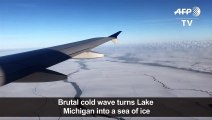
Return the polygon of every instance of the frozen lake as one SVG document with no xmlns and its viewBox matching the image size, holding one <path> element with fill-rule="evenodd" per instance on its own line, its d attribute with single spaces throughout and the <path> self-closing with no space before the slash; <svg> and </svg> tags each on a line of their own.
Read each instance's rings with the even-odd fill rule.
<svg viewBox="0 0 212 120">
<path fill-rule="evenodd" d="M 57 71 L 68 75 L 68 79 L 53 82 L 35 83 L 11 83 L 0 88 L 0 97 L 77 97 L 150 97 L 212 97 L 212 51 L 211 46 L 192 47 L 176 45 L 175 47 L 167 47 L 155 45 L 149 46 L 121 46 L 117 46 L 96 48 L 98 49 L 94 50 L 105 54 L 107 57 L 95 59 L 86 59 L 82 60 L 76 59 L 71 59 L 51 67 L 49 69 Z M 204 119 L 202 118 L 171 118 L 174 119 Z M 139 118 L 125 118 L 128 119 L 136 120 Z M 62 120 L 71 118 L 59 118 Z M 157 118 L 146 118 L 149 119 L 159 119 Z M 30 118 L 34 120 L 39 118 Z M 10 119 L 8 118 L 0 118 L 1 119 Z M 48 118 L 40 118 L 44 120 Z M 203 118 L 207 120 L 211 118 Z M 82 119 L 80 118 L 72 118 L 75 119 Z M 110 119 L 108 118 L 100 118 L 103 119 Z M 170 119 L 168 118 L 160 118 L 163 119 Z"/>
</svg>

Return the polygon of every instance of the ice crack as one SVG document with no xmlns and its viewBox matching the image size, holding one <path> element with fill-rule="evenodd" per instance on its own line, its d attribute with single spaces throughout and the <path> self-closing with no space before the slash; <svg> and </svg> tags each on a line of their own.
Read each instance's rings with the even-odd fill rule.
<svg viewBox="0 0 212 120">
<path fill-rule="evenodd" d="M 143 74 L 143 75 L 151 77 L 154 81 L 162 85 L 163 88 L 173 90 L 182 90 L 195 91 L 202 92 L 208 94 L 210 96 L 212 96 L 212 93 L 209 91 L 198 89 L 190 89 L 182 88 L 183 89 L 178 88 L 180 89 L 176 88 L 177 89 L 171 88 L 169 87 L 162 82 L 156 79 L 157 78 L 151 75 L 145 74 Z"/>
</svg>

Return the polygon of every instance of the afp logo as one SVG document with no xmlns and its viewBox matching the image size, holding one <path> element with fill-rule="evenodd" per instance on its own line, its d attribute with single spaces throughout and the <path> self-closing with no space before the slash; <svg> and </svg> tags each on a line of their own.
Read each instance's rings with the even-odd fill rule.
<svg viewBox="0 0 212 120">
<path fill-rule="evenodd" d="M 184 27 L 187 26 L 191 26 L 194 20 L 195 19 L 199 19 L 196 17 L 199 17 L 201 13 L 201 9 L 199 7 L 195 6 L 192 8 L 179 8 L 175 11 L 174 12 L 175 17 L 176 15 L 180 16 L 176 19 L 180 19 L 182 23 L 182 24 Z M 190 15 L 192 14 L 193 17 L 188 18 L 189 14 Z"/>
</svg>

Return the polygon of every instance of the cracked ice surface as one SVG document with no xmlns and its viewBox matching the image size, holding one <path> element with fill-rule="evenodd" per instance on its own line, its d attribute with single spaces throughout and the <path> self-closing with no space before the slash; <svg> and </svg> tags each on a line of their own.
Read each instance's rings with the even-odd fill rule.
<svg viewBox="0 0 212 120">
<path fill-rule="evenodd" d="M 157 48 L 157 50 L 150 50 L 147 48 L 137 47 L 128 49 L 124 48 L 115 47 L 109 50 L 97 49 L 97 51 L 101 51 L 107 55 L 105 58 L 94 59 L 78 60 L 73 59 L 65 61 L 50 68 L 48 68 L 68 75 L 68 79 L 54 82 L 38 83 L 13 83 L 0 87 L 0 97 L 16 97 L 14 96 L 23 97 L 212 97 L 212 59 L 210 55 L 212 49 L 207 49 L 208 53 L 204 52 L 204 55 L 199 55 L 198 52 L 188 50 L 188 52 L 177 50 L 172 51 Z M 40 118 L 38 117 L 30 119 L 56 119 L 65 120 L 71 118 Z M 192 120 L 201 119 L 199 118 L 173 118 L 172 119 Z M 144 118 L 147 119 L 171 119 L 169 118 Z M 139 118 L 128 118 L 131 120 L 136 120 Z M 200 118 L 206 120 L 211 118 Z M 102 117 L 101 119 L 111 119 Z M 81 118 L 72 118 L 75 119 L 83 119 Z M 95 119 L 93 118 L 85 118 L 88 119 Z M 1 119 L 8 119 L 6 118 L 0 118 Z"/>
</svg>

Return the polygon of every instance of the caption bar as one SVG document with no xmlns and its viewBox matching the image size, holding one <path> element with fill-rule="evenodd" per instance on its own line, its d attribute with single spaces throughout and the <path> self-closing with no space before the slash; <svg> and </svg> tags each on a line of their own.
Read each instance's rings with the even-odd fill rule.
<svg viewBox="0 0 212 120">
<path fill-rule="evenodd" d="M 43 117 L 212 117 L 212 98 L 0 98 L 0 117 L 34 117 L 38 116 Z"/>
</svg>

